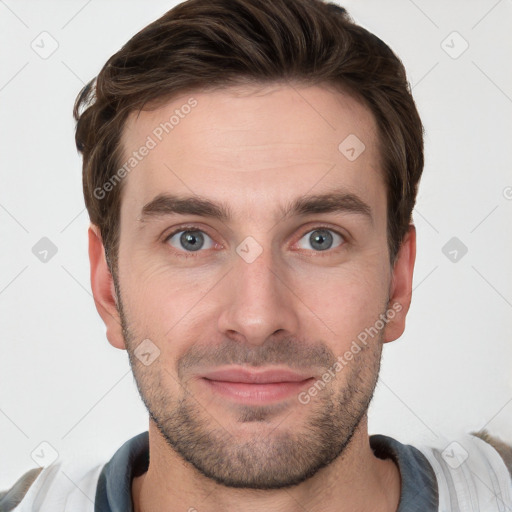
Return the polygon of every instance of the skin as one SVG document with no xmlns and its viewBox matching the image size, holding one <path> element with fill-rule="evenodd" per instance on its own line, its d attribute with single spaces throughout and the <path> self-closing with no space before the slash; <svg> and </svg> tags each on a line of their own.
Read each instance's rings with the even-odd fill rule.
<svg viewBox="0 0 512 512">
<path fill-rule="evenodd" d="M 122 139 L 127 156 L 140 147 L 157 126 L 192 97 L 198 103 L 125 179 L 121 209 L 119 265 L 115 282 L 107 266 L 99 229 L 92 224 L 88 234 L 92 289 L 97 309 L 106 325 L 108 341 L 115 347 L 127 350 L 139 391 L 149 411 L 150 468 L 132 482 L 132 496 L 136 512 L 173 510 L 244 511 L 397 511 L 401 486 L 399 470 L 392 461 L 375 458 L 368 441 L 367 410 L 376 383 L 383 344 L 401 337 L 410 303 L 416 246 L 415 229 L 411 225 L 394 266 L 390 267 L 386 234 L 386 192 L 377 146 L 376 123 L 370 111 L 353 97 L 324 87 L 294 87 L 278 84 L 262 87 L 247 86 L 182 95 L 156 109 L 129 116 Z M 200 373 L 236 362 L 245 367 L 299 368 L 317 381 L 340 355 L 394 303 L 401 307 L 386 324 L 306 405 L 294 395 L 267 406 L 237 403 L 206 387 Z M 172 215 L 141 221 L 141 208 L 161 192 L 199 196 L 228 204 L 234 215 L 229 222 L 193 215 Z M 342 188 L 358 195 L 371 207 L 372 220 L 353 212 L 311 214 L 282 218 L 279 208 L 301 197 Z M 204 248 L 192 252 L 180 243 L 180 235 L 165 239 L 186 223 L 204 234 Z M 350 134 L 355 134 L 367 147 L 355 161 L 349 161 L 337 147 Z M 255 239 L 263 252 L 249 264 L 235 250 L 248 235 Z M 133 352 L 147 338 L 161 353 L 146 367 Z M 327 250 L 317 250 L 310 242 L 317 229 L 335 230 Z"/>
</svg>

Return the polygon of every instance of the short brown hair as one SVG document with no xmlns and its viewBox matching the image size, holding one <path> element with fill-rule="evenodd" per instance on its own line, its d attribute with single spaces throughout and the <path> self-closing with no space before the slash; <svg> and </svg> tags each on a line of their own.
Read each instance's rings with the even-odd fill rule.
<svg viewBox="0 0 512 512">
<path fill-rule="evenodd" d="M 373 112 L 378 128 L 381 163 L 387 188 L 387 233 L 390 262 L 394 263 L 403 238 L 408 229 L 424 164 L 423 149 L 423 127 L 413 99 L 402 62 L 382 40 L 353 22 L 343 7 L 318 0 L 188 0 L 178 5 L 139 32 L 106 62 L 100 73 L 83 88 L 75 101 L 76 144 L 83 157 L 83 192 L 91 222 L 99 226 L 111 272 L 117 271 L 122 181 L 101 198 L 95 192 L 113 177 L 119 168 L 122 156 L 121 136 L 128 114 L 151 105 L 162 104 L 176 94 L 194 90 L 208 90 L 246 83 L 263 84 L 281 82 L 292 82 L 308 85 L 325 84 L 353 94 Z"/>
</svg>

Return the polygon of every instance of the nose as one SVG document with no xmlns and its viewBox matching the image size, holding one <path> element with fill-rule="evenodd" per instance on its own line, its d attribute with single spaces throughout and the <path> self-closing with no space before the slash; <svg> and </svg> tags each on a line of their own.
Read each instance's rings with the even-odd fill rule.
<svg viewBox="0 0 512 512">
<path fill-rule="evenodd" d="M 298 335 L 300 306 L 300 300 L 293 290 L 293 284 L 289 282 L 289 272 L 284 265 L 277 265 L 269 248 L 265 250 L 251 262 L 236 254 L 233 260 L 233 267 L 226 277 L 220 292 L 221 300 L 220 314 L 218 320 L 218 328 L 223 335 L 249 345 L 261 345 L 270 337 L 279 335 L 283 336 Z"/>
</svg>

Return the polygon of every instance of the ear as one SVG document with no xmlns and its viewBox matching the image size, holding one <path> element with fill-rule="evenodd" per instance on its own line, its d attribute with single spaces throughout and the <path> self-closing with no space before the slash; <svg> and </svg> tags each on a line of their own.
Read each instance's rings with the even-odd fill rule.
<svg viewBox="0 0 512 512">
<path fill-rule="evenodd" d="M 105 255 L 105 251 L 98 225 L 91 224 L 88 231 L 89 245 L 89 256 L 91 271 L 90 275 L 91 281 L 91 285 L 96 308 L 106 326 L 106 336 L 111 345 L 122 350 L 126 348 L 124 342 L 120 317 L 116 300 L 116 293 L 112 276 L 108 267 Z"/>
<path fill-rule="evenodd" d="M 384 334 L 384 343 L 394 341 L 402 335 L 405 329 L 406 316 L 410 306 L 412 294 L 413 273 L 416 255 L 416 233 L 415 226 L 411 224 L 408 231 L 403 240 L 393 268 L 392 276 L 389 293 L 388 316 L 389 320 L 386 326 Z M 391 313 L 393 310 L 394 316 Z"/>
</svg>

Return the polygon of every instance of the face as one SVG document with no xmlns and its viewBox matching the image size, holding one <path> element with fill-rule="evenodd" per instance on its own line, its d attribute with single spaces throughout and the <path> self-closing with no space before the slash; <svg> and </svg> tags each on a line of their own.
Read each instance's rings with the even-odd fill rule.
<svg viewBox="0 0 512 512">
<path fill-rule="evenodd" d="M 226 486 L 266 489 L 297 485 L 337 458 L 364 422 L 378 374 L 382 343 L 400 335 L 408 302 L 399 298 L 401 275 L 413 276 L 410 261 L 392 278 L 386 239 L 386 191 L 378 154 L 376 125 L 370 112 L 353 98 L 326 88 L 276 85 L 258 88 L 230 88 L 214 92 L 183 95 L 164 106 L 129 117 L 122 137 L 127 159 L 138 159 L 123 184 L 118 272 L 116 283 L 118 309 L 105 316 L 111 344 L 127 350 L 139 391 L 153 421 L 166 444 L 202 474 Z M 112 320 L 118 313 L 122 329 Z"/>
</svg>

